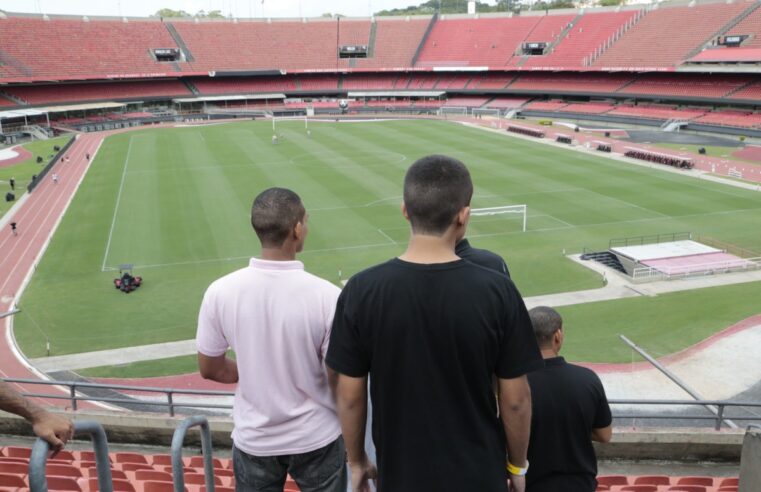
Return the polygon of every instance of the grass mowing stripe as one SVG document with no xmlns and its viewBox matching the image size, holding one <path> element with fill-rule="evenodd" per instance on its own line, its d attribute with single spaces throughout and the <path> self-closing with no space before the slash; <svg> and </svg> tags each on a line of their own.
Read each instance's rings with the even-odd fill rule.
<svg viewBox="0 0 761 492">
<path fill-rule="evenodd" d="M 417 158 L 432 153 L 452 153 L 465 159 L 476 186 L 475 207 L 526 203 L 529 208 L 529 232 L 522 234 L 517 220 L 472 221 L 469 233 L 475 246 L 490 249 L 506 257 L 516 283 L 525 296 L 600 287 L 600 276 L 566 259 L 561 252 L 579 252 L 583 247 L 606 248 L 610 238 L 688 230 L 752 249 L 761 249 L 757 228 L 760 194 L 699 181 L 700 189 L 686 177 L 441 122 L 402 121 L 368 125 L 324 123 L 313 126 L 310 140 L 298 126 L 282 123 L 284 138 L 273 146 L 268 122 L 245 122 L 191 129 L 147 130 L 107 138 L 20 303 L 51 341 L 53 355 L 187 339 L 194 337 L 198 306 L 204 290 L 212 280 L 246 264 L 248 257 L 260 251 L 248 220 L 250 202 L 258 191 L 271 186 L 291 187 L 302 196 L 310 213 L 310 232 L 302 258 L 307 270 L 337 283 L 356 272 L 401 253 L 410 231 L 398 208 L 405 169 Z M 139 264 L 146 283 L 129 297 L 112 288 L 113 273 L 99 271 L 113 210 L 99 205 L 115 202 L 128 152 L 130 156 L 108 259 L 112 265 L 119 259 Z M 17 319 L 15 335 L 28 357 L 44 355 L 44 343 L 31 320 L 23 315 Z M 592 314 L 574 319 L 596 330 L 606 330 Z M 682 298 L 670 298 L 659 309 L 682 311 Z M 722 288 L 712 291 L 718 307 L 731 292 Z M 647 315 L 633 311 L 631 325 L 648 322 Z M 712 328 L 709 322 L 689 334 L 694 338 Z M 608 347 L 590 340 L 604 359 Z M 672 322 L 691 323 L 687 311 Z M 661 344 L 656 332 L 651 345 Z M 732 307 L 733 316 L 743 314 Z"/>
<path fill-rule="evenodd" d="M 132 138 L 130 135 L 127 152 L 124 162 L 124 165 L 120 183 L 114 208 L 113 215 L 106 245 L 102 264 L 101 271 L 105 271 L 114 229 L 121 199 L 123 189 L 132 146 Z"/>
</svg>

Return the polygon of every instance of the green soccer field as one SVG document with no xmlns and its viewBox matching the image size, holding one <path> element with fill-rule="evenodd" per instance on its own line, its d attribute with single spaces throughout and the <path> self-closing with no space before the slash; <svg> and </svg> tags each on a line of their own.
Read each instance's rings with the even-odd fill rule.
<svg viewBox="0 0 761 492">
<path fill-rule="evenodd" d="M 506 257 L 514 280 L 524 296 L 597 288 L 602 284 L 600 276 L 563 256 L 586 248 L 606 250 L 610 238 L 686 231 L 707 235 L 749 249 L 761 250 L 761 194 L 663 171 L 543 145 L 509 136 L 438 121 L 387 121 L 356 123 L 310 123 L 311 139 L 306 134 L 303 121 L 279 121 L 280 144 L 272 145 L 270 121 L 130 132 L 109 137 L 102 146 L 20 303 L 23 311 L 16 319 L 15 336 L 29 358 L 44 356 L 46 339 L 57 355 L 194 338 L 196 316 L 202 294 L 212 280 L 244 265 L 260 248 L 248 220 L 251 203 L 257 193 L 270 186 L 290 187 L 301 195 L 310 215 L 310 235 L 301 258 L 309 271 L 336 283 L 367 267 L 402 253 L 409 233 L 399 208 L 403 175 L 413 160 L 433 152 L 461 158 L 470 167 L 476 187 L 473 208 L 520 204 L 528 205 L 528 232 L 521 232 L 521 216 L 473 217 L 468 235 L 475 246 L 490 249 Z M 761 282 L 695 292 L 597 303 L 560 309 L 580 330 L 565 352 L 571 359 L 593 361 L 629 361 L 631 353 L 616 346 L 615 333 L 624 332 L 658 355 L 678 350 L 756 312 Z M 112 287 L 116 267 L 131 262 L 146 283 L 137 291 L 126 296 Z M 135 374 L 169 373 L 193 369 L 192 356 L 169 361 L 138 364 Z M 131 370 L 105 369 L 102 373 L 129 375 Z M 690 298 L 700 299 L 700 310 L 692 310 Z"/>
</svg>

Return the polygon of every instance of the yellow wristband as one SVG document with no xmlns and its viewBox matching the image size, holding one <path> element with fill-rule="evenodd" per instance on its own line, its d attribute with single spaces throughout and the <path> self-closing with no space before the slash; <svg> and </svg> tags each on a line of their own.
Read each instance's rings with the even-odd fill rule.
<svg viewBox="0 0 761 492">
<path fill-rule="evenodd" d="M 518 467 L 514 465 L 508 461 L 507 465 L 507 469 L 508 473 L 514 476 L 522 476 L 526 475 L 529 465 L 528 461 L 527 460 L 526 465 L 524 468 Z"/>
</svg>

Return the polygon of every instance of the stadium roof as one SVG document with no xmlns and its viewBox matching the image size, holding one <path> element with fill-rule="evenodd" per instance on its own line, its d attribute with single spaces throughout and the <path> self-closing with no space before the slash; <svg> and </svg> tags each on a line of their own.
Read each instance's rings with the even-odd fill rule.
<svg viewBox="0 0 761 492">
<path fill-rule="evenodd" d="M 358 97 L 360 98 L 365 97 L 440 97 L 444 95 L 446 91 L 364 91 L 360 92 L 349 92 L 347 96 L 351 98 Z"/>
<path fill-rule="evenodd" d="M 55 113 L 73 111 L 82 111 L 98 109 L 111 109 L 120 108 L 126 106 L 126 103 L 108 102 L 100 102 L 98 103 L 88 103 L 68 105 L 54 106 L 39 108 L 38 109 L 44 112 L 51 113 Z M 131 102 L 133 105 L 135 102 Z"/>
<path fill-rule="evenodd" d="M 23 118 L 30 116 L 38 116 L 46 114 L 46 111 L 35 109 L 17 109 L 19 110 L 5 111 L 0 112 L 0 120 L 6 119 Z"/>
<path fill-rule="evenodd" d="M 176 98 L 171 101 L 178 103 L 208 102 L 223 101 L 253 100 L 276 99 L 284 99 L 287 97 L 282 93 L 272 93 L 270 94 L 260 94 L 240 95 L 218 96 L 197 97 L 185 98 Z"/>
</svg>

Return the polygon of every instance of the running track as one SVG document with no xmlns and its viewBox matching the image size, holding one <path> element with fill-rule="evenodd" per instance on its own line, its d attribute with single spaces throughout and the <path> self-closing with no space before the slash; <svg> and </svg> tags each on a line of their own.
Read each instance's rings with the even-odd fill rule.
<svg viewBox="0 0 761 492">
<path fill-rule="evenodd" d="M 0 259 L 0 313 L 11 309 L 17 295 L 27 282 L 89 166 L 85 154 L 89 153 L 92 161 L 105 136 L 131 129 L 108 132 L 80 134 L 67 153 L 71 160 L 57 162 L 54 167 L 60 178 L 58 185 L 52 182 L 51 171 L 33 193 L 29 195 L 25 203 L 14 211 L 12 216 L 3 218 L 7 222 L 14 221 L 18 223 L 18 236 L 13 236 L 8 226 L 0 228 L 0 249 L 3 253 Z M 0 327 L 2 334 L 0 341 L 0 377 L 11 378 L 39 379 L 42 375 L 32 370 L 21 355 L 15 351 L 10 331 L 10 316 Z M 520 122 L 520 126 L 532 126 L 543 129 L 552 138 L 558 133 L 569 134 L 583 143 L 605 141 L 612 144 L 616 152 L 622 152 L 624 146 L 646 148 L 648 145 L 634 145 L 589 134 L 557 131 Z M 177 387 L 197 386 L 204 387 L 192 374 L 169 378 L 161 378 L 145 383 L 175 383 Z M 696 167 L 705 170 L 713 163 L 726 166 L 726 161 L 690 155 L 697 163 Z M 751 180 L 761 181 L 761 166 L 732 163 L 749 173 Z M 14 384 L 18 390 L 24 393 L 42 392 L 39 385 Z M 70 406 L 67 400 L 45 400 L 50 404 L 65 407 Z M 44 392 L 59 391 L 63 394 L 69 394 L 65 389 L 48 386 Z M 488 121 L 468 119 L 472 123 L 489 126 Z M 94 406 L 80 402 L 80 408 L 94 408 Z"/>
<path fill-rule="evenodd" d="M 3 227 L 0 231 L 0 250 L 3 254 L 0 258 L 0 312 L 6 312 L 11 309 L 17 295 L 23 288 L 46 247 L 48 242 L 73 196 L 89 165 L 85 155 L 89 153 L 92 160 L 104 138 L 104 134 L 84 134 L 79 136 L 67 153 L 69 160 L 60 159 L 21 207 L 15 210 L 10 218 L 18 224 L 18 236 L 13 236 L 9 227 Z M 38 379 L 40 375 L 32 370 L 22 361 L 22 357 L 14 351 L 10 332 L 11 317 L 3 319 L 0 345 L 0 376 L 6 378 Z M 23 393 L 50 393 L 52 387 L 42 387 L 38 385 L 17 385 L 16 388 Z M 53 400 L 49 402 L 61 406 L 70 405 L 64 400 Z M 59 184 L 53 183 L 51 176 L 53 171 L 59 174 Z"/>
</svg>

